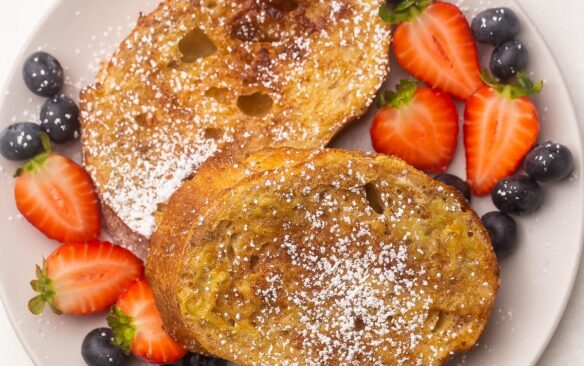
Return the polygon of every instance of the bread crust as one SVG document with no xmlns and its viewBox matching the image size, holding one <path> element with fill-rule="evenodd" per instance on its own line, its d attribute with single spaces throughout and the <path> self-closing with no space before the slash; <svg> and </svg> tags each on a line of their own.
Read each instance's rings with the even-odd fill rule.
<svg viewBox="0 0 584 366">
<path fill-rule="evenodd" d="M 153 288 L 157 304 L 170 333 L 190 349 L 207 352 L 243 365 L 288 364 L 310 365 L 377 364 L 416 364 L 441 365 L 454 353 L 470 350 L 476 343 L 488 320 L 499 284 L 499 269 L 488 234 L 464 198 L 458 193 L 397 159 L 380 155 L 326 149 L 322 151 L 301 153 L 291 150 L 247 155 L 244 163 L 227 158 L 210 161 L 200 170 L 210 175 L 188 181 L 171 199 L 158 230 L 153 237 L 145 273 Z M 297 243 L 299 250 L 308 250 L 315 245 L 324 247 L 329 259 L 336 240 L 321 237 L 323 228 L 299 217 L 294 209 L 287 211 L 281 193 L 292 191 L 290 199 L 302 206 L 308 217 L 325 207 L 314 201 L 313 194 L 329 195 L 340 202 L 346 194 L 369 214 L 346 213 L 353 227 L 365 222 L 370 226 L 371 243 L 366 246 L 347 246 L 358 257 L 371 246 L 376 256 L 383 257 L 383 250 L 375 245 L 385 240 L 397 240 L 392 249 L 408 251 L 402 265 L 417 271 L 414 283 L 428 282 L 423 289 L 433 302 L 425 310 L 413 305 L 404 318 L 415 330 L 401 332 L 366 323 L 377 318 L 354 317 L 353 322 L 366 322 L 364 331 L 386 340 L 375 347 L 364 341 L 361 355 L 351 356 L 345 343 L 328 349 L 305 323 L 286 319 L 302 313 L 313 322 L 323 317 L 323 309 L 336 309 L 334 302 L 311 307 L 310 311 L 282 296 L 281 290 L 270 285 L 270 279 L 279 274 L 289 297 L 300 303 L 313 301 L 313 297 L 301 298 L 298 294 L 315 292 L 313 287 L 289 284 L 307 277 L 310 270 L 295 262 L 294 255 L 280 245 L 268 243 L 266 248 L 251 248 L 245 244 L 288 235 L 299 240 L 313 233 L 319 238 L 304 244 Z M 364 187 L 373 182 L 384 203 L 383 214 L 372 213 Z M 271 231 L 273 226 L 283 222 L 282 217 L 308 225 L 291 232 L 281 229 Z M 377 226 L 371 215 L 384 215 L 397 226 Z M 244 224 L 254 233 L 232 240 L 230 235 Z M 214 305 L 212 310 L 194 304 L 192 295 Z M 217 284 L 215 277 L 224 272 L 229 273 L 224 288 Z M 388 340 L 378 332 L 387 330 L 398 345 L 388 346 Z M 332 212 L 324 221 L 324 228 L 340 216 Z M 415 283 L 408 299 L 414 303 L 419 294 Z M 230 251 L 224 244 L 231 241 L 236 256 L 225 260 Z M 413 235 L 397 245 L 404 232 L 401 224 Z M 337 333 L 330 329 L 318 336 L 338 337 Z M 196 268 L 205 260 L 211 264 L 202 272 Z M 306 195 L 299 193 L 303 184 L 312 191 Z M 277 307 L 282 315 L 276 316 L 268 311 Z M 270 301 L 271 290 L 279 294 L 276 300 Z M 408 339 L 420 336 L 423 340 L 415 344 Z M 246 304 L 254 304 L 254 310 L 246 313 Z M 255 255 L 257 263 L 250 268 L 248 263 Z M 203 272 L 213 274 L 205 280 L 200 277 Z M 338 205 L 344 209 L 351 206 L 348 201 Z M 211 288 L 209 297 L 199 288 Z M 246 315 L 234 320 L 238 310 Z M 268 319 L 275 324 L 266 324 L 257 319 Z M 236 292 L 247 301 L 230 296 Z M 348 334 L 357 334 L 357 330 L 347 329 Z M 253 292 L 246 291 L 247 280 Z M 275 156 L 274 161 L 265 161 L 271 155 Z M 418 234 L 426 239 L 411 239 Z M 378 305 L 385 309 L 387 301 Z M 249 166 L 260 167 L 253 172 Z M 404 196 L 396 201 L 390 197 Z M 398 271 L 395 276 L 407 276 Z M 417 211 L 409 214 L 406 208 Z"/>
</svg>

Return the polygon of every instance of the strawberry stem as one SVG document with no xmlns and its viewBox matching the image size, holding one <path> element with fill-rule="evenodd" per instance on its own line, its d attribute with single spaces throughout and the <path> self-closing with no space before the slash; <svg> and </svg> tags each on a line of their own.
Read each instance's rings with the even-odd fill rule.
<svg viewBox="0 0 584 366">
<path fill-rule="evenodd" d="M 49 136 L 45 132 L 41 132 L 39 136 L 40 136 L 41 143 L 44 151 L 40 153 L 34 157 L 21 168 L 18 168 L 14 174 L 15 178 L 19 176 L 25 172 L 33 172 L 41 168 L 48 157 L 51 154 L 52 150 L 51 144 Z"/>
<path fill-rule="evenodd" d="M 113 344 L 123 350 L 126 354 L 130 353 L 133 340 L 136 330 L 135 326 L 134 326 L 132 317 L 125 314 L 122 309 L 115 305 L 112 308 L 107 318 L 107 321 L 114 334 L 114 339 Z"/>
<path fill-rule="evenodd" d="M 393 10 L 389 8 L 387 4 L 382 4 L 379 9 L 379 14 L 383 21 L 389 24 L 396 24 L 410 21 L 422 13 L 434 0 L 403 0 L 402 2 L 395 6 Z"/>
<path fill-rule="evenodd" d="M 397 109 L 407 106 L 411 101 L 413 97 L 419 86 L 419 82 L 414 79 L 402 79 L 397 86 L 395 92 L 391 91 L 387 91 L 381 94 L 378 103 L 380 108 L 387 107 L 391 107 Z"/>
<path fill-rule="evenodd" d="M 32 289 L 39 294 L 30 300 L 28 304 L 29 311 L 35 315 L 40 315 L 43 311 L 46 303 L 48 304 L 54 313 L 58 314 L 62 313 L 54 306 L 54 299 L 56 294 L 53 285 L 53 281 L 48 277 L 45 262 L 43 259 L 43 268 L 37 265 L 36 268 L 36 278 L 30 282 Z"/>
<path fill-rule="evenodd" d="M 525 72 L 518 72 L 516 75 L 517 83 L 511 84 L 502 84 L 488 71 L 486 70 L 481 73 L 482 80 L 489 86 L 505 97 L 512 100 L 537 94 L 544 88 L 544 82 L 540 81 L 536 83 L 533 82 Z"/>
</svg>

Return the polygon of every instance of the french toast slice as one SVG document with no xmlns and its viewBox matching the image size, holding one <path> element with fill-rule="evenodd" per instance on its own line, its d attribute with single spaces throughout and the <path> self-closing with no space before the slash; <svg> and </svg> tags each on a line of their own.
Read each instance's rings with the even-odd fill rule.
<svg viewBox="0 0 584 366">
<path fill-rule="evenodd" d="M 82 143 L 84 163 L 95 183 L 110 234 L 118 241 L 133 244 L 148 241 L 156 225 L 155 215 L 184 180 L 196 172 L 201 163 L 221 150 L 251 151 L 267 147 L 317 148 L 326 145 L 339 130 L 365 112 L 389 71 L 390 28 L 378 17 L 378 8 L 382 0 L 348 0 L 326 1 L 298 0 L 165 0 L 150 14 L 141 16 L 135 29 L 120 45 L 109 62 L 104 64 L 94 85 L 86 88 L 81 95 L 82 123 Z"/>
<path fill-rule="evenodd" d="M 189 349 L 210 353 L 242 365 L 443 365 L 452 353 L 469 350 L 475 345 L 488 320 L 499 284 L 499 269 L 487 232 L 461 195 L 396 158 L 380 155 L 329 149 L 308 153 L 290 150 L 258 154 L 259 169 L 252 171 L 255 152 L 247 156 L 244 163 L 209 162 L 201 171 L 212 172 L 207 179 L 195 177 L 178 190 L 167 207 L 158 230 L 153 237 L 146 267 L 146 274 L 169 332 Z M 172 234 L 179 227 L 181 234 Z"/>
</svg>

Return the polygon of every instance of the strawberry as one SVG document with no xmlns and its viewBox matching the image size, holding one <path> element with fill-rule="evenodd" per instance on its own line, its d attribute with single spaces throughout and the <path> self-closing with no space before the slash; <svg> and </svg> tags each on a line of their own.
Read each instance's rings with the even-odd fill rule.
<svg viewBox="0 0 584 366">
<path fill-rule="evenodd" d="M 397 156 L 419 169 L 427 171 L 443 172 L 452 158 L 457 144 L 458 126 L 458 114 L 454 102 L 447 94 L 424 87 L 420 89 L 416 82 L 402 80 L 398 86 L 396 93 L 389 92 L 382 96 L 380 105 L 384 107 L 375 116 L 370 132 L 373 146 L 376 151 Z"/>
<path fill-rule="evenodd" d="M 401 67 L 433 88 L 440 90 L 460 99 L 466 99 L 483 84 L 480 77 L 480 68 L 477 48 L 469 24 L 460 9 L 453 4 L 437 1 L 433 3 L 429 0 L 407 0 L 402 2 L 392 11 L 384 4 L 380 9 L 380 14 L 384 21 L 393 24 L 399 23 L 394 33 L 393 48 L 396 59 Z"/>
<path fill-rule="evenodd" d="M 489 84 L 477 90 L 467 101 L 465 113 L 464 132 L 464 138 L 467 166 L 467 179 L 474 193 L 478 195 L 485 195 L 491 192 L 498 181 L 511 175 L 517 170 L 526 155 L 536 142 L 540 128 L 538 111 L 529 96 L 539 92 L 543 87 L 542 81 L 536 84 L 532 83 L 524 73 L 517 73 L 518 84 L 512 85 L 497 85 L 490 75 L 484 75 L 484 79 Z"/>
<path fill-rule="evenodd" d="M 118 299 L 117 304 L 113 307 L 107 320 L 109 325 L 114 331 L 114 343 L 127 353 L 131 352 L 138 357 L 152 363 L 171 363 L 179 360 L 186 354 L 186 350 L 166 333 L 163 328 L 163 322 L 155 303 L 153 293 L 144 278 L 131 284 L 125 293 Z"/>
<path fill-rule="evenodd" d="M 41 134 L 45 151 L 35 157 L 16 173 L 15 190 L 15 196 L 17 208 L 30 223 L 50 238 L 62 242 L 84 242 L 97 239 L 100 232 L 100 208 L 93 184 L 87 172 L 80 166 L 67 157 L 51 152 L 47 134 Z"/>
<path fill-rule="evenodd" d="M 63 245 L 56 250 L 44 261 L 43 268 L 36 266 L 37 279 L 31 281 L 31 287 L 40 294 L 29 301 L 29 310 L 34 314 L 40 314 L 47 302 L 55 313 L 63 313 L 75 315 L 84 315 L 98 313 L 106 310 L 114 304 L 120 294 L 134 281 L 143 275 L 143 262 L 126 249 L 110 243 L 93 241 L 95 242 Z"/>
</svg>

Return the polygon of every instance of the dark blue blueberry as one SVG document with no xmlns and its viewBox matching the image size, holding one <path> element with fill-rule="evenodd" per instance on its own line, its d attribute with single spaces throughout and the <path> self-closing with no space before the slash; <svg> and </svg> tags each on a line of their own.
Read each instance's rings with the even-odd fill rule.
<svg viewBox="0 0 584 366">
<path fill-rule="evenodd" d="M 31 122 L 20 122 L 9 126 L 0 133 L 0 152 L 3 157 L 9 160 L 17 161 L 30 159 L 42 151 L 42 145 L 40 137 L 42 130 L 39 125 Z"/>
<path fill-rule="evenodd" d="M 509 41 L 494 49 L 490 61 L 490 69 L 493 75 L 500 79 L 502 81 L 506 81 L 515 76 L 518 71 L 522 71 L 528 63 L 528 52 L 525 46 L 520 41 L 512 40 L 514 41 Z"/>
<path fill-rule="evenodd" d="M 486 213 L 481 219 L 482 223 L 488 231 L 495 252 L 498 258 L 502 258 L 511 254 L 517 248 L 517 226 L 513 218 L 508 215 L 497 211 Z"/>
<path fill-rule="evenodd" d="M 467 182 L 456 176 L 451 174 L 440 174 L 436 176 L 435 175 L 435 179 L 443 183 L 456 189 L 470 202 L 471 198 L 471 192 L 470 187 Z"/>
<path fill-rule="evenodd" d="M 219 359 L 198 354 L 194 353 L 188 353 L 182 360 L 182 365 L 185 366 L 227 366 L 227 361 Z"/>
<path fill-rule="evenodd" d="M 566 178 L 572 173 L 574 166 L 572 153 L 568 148 L 563 145 L 548 141 L 533 148 L 526 157 L 524 163 L 524 167 L 528 175 L 535 180 L 543 182 L 553 182 L 562 180 Z"/>
<path fill-rule="evenodd" d="M 59 96 L 48 99 L 43 105 L 40 114 L 41 126 L 44 131 L 48 134 L 52 141 L 59 143 L 63 143 L 78 137 L 80 128 L 79 117 L 79 109 L 75 102 L 71 98 L 63 96 Z"/>
<path fill-rule="evenodd" d="M 55 57 L 45 52 L 38 52 L 31 55 L 25 62 L 23 69 L 23 76 L 25 83 L 30 90 L 37 95 L 44 97 L 51 97 L 57 95 L 62 89 L 64 82 L 64 75 L 63 68 Z"/>
<path fill-rule="evenodd" d="M 492 8 L 480 12 L 473 20 L 471 26 L 472 31 L 475 38 L 479 43 L 483 43 L 490 44 L 497 47 L 507 41 L 514 39 L 520 33 L 520 25 L 519 20 L 513 11 L 508 8 Z"/>
<path fill-rule="evenodd" d="M 525 175 L 516 175 L 502 180 L 496 185 L 491 194 L 493 202 L 498 209 L 503 212 L 509 214 L 516 214 L 520 215 L 533 213 L 543 204 L 543 191 L 535 180 Z"/>
<path fill-rule="evenodd" d="M 88 366 L 120 366 L 124 364 L 127 358 L 127 357 L 121 349 L 113 345 L 113 331 L 109 328 L 97 328 L 88 333 L 83 341 L 81 351 L 83 358 Z"/>
</svg>

